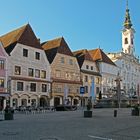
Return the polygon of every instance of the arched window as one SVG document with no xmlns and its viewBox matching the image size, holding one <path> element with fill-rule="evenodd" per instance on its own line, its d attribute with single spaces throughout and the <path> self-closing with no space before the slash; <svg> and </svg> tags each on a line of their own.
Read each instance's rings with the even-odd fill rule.
<svg viewBox="0 0 140 140">
<path fill-rule="evenodd" d="M 133 46 L 133 38 L 131 38 L 131 43 Z"/>
<path fill-rule="evenodd" d="M 128 44 L 128 38 L 125 38 L 125 44 Z"/>
</svg>

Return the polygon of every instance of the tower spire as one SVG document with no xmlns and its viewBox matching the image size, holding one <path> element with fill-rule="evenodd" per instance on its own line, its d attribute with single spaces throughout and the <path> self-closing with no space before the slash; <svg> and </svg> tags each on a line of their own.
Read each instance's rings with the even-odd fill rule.
<svg viewBox="0 0 140 140">
<path fill-rule="evenodd" d="M 124 24 L 124 28 L 129 29 L 133 26 L 132 25 L 129 12 L 128 5 L 128 0 L 126 2 L 126 11 Z"/>
<path fill-rule="evenodd" d="M 126 9 L 128 9 L 128 0 L 126 2 Z"/>
</svg>

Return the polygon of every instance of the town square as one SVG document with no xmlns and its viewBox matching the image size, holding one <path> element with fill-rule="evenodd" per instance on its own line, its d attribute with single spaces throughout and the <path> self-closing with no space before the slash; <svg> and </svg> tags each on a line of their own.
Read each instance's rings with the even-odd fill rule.
<svg viewBox="0 0 140 140">
<path fill-rule="evenodd" d="M 139 140 L 140 138 L 140 117 L 138 116 L 131 116 L 131 110 L 129 107 L 128 109 L 124 108 L 117 109 L 118 112 L 117 117 L 114 117 L 114 109 L 110 108 L 108 109 L 104 108 L 106 109 L 93 109 L 93 117 L 91 118 L 84 118 L 83 115 L 83 110 L 81 109 L 74 111 L 58 111 L 54 112 L 54 111 L 39 112 L 35 114 L 33 113 L 15 113 L 14 118 L 14 120 L 6 121 L 0 121 L 0 138 L 2 138 L 2 140 Z M 1 114 L 0 119 L 3 119 Z"/>
<path fill-rule="evenodd" d="M 0 13 L 2 14 L 0 29 L 0 140 L 93 140 L 140 140 L 140 61 L 140 43 L 139 39 L 140 35 L 139 16 L 140 10 L 138 6 L 140 2 L 136 0 L 87 0 L 63 0 L 59 1 L 53 0 L 29 0 L 22 1 L 20 0 L 6 0 L 1 3 Z"/>
</svg>

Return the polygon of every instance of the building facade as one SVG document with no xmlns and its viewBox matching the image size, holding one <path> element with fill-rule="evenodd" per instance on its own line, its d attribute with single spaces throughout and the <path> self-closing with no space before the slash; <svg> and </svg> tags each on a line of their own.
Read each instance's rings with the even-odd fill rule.
<svg viewBox="0 0 140 140">
<path fill-rule="evenodd" d="M 51 104 L 52 106 L 56 106 L 62 104 L 80 105 L 80 100 L 81 100 L 79 92 L 80 86 L 82 85 L 80 77 L 80 69 L 77 61 L 63 37 L 48 41 L 42 44 L 42 48 L 43 48 L 50 63 L 51 67 L 51 71 L 52 89 L 52 95 Z"/>
<path fill-rule="evenodd" d="M 116 53 L 108 53 L 108 55 L 113 62 L 119 67 L 120 75 L 122 80 L 121 84 L 121 88 L 124 90 L 125 94 L 132 95 L 130 96 L 138 95 L 139 93 L 139 88 L 140 82 L 139 84 L 140 74 L 140 67 L 139 58 L 135 57 L 135 46 L 134 39 L 135 31 L 132 25 L 129 12 L 128 6 L 127 5 L 126 11 L 124 25 L 122 32 L 122 52 Z"/>
<path fill-rule="evenodd" d="M 4 35 L 0 37 L 1 40 L 8 55 L 8 79 L 7 79 L 9 86 L 9 90 L 11 95 L 10 102 L 10 107 L 29 106 L 35 106 L 33 107 L 41 106 L 45 106 L 49 105 L 50 84 L 50 66 L 45 54 L 45 53 L 41 47 L 40 43 L 36 37 L 30 25 L 28 24 L 24 26 Z"/>
<path fill-rule="evenodd" d="M 81 73 L 81 77 L 83 85 L 85 88 L 85 94 L 83 96 L 85 99 L 83 104 L 86 105 L 87 103 L 87 99 L 91 97 L 92 96 L 96 99 L 98 99 L 100 91 L 101 91 L 101 76 L 99 72 L 99 68 L 97 67 L 96 63 L 92 58 L 89 53 L 88 50 L 79 50 L 75 52 L 73 52 L 74 55 L 77 59 L 80 69 Z M 91 87 L 92 89 L 92 84 L 94 81 L 94 93 L 90 93 L 92 92 Z"/>
<path fill-rule="evenodd" d="M 8 56 L 5 51 L 3 47 L 3 45 L 1 41 L 0 44 L 0 110 L 3 110 L 4 109 L 6 105 L 6 101 L 9 100 L 9 96 L 10 96 L 8 92 L 7 85 L 7 56 Z"/>
<path fill-rule="evenodd" d="M 112 60 L 111 62 L 111 59 L 100 49 L 96 49 L 94 50 L 90 50 L 89 52 L 94 61 L 96 62 L 98 67 L 99 67 L 99 71 L 102 77 L 101 88 L 101 92 L 103 97 L 111 97 L 114 93 L 114 88 L 116 87 L 116 83 L 115 81 L 117 77 L 117 75 L 119 71 L 119 69 L 115 63 L 114 64 Z"/>
</svg>

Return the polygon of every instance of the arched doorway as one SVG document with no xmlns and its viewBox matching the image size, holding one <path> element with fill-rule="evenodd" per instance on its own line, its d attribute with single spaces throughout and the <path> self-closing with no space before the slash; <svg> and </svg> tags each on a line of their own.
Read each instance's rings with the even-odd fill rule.
<svg viewBox="0 0 140 140">
<path fill-rule="evenodd" d="M 78 100 L 79 99 L 74 99 L 74 105 L 77 105 L 79 103 Z"/>
<path fill-rule="evenodd" d="M 18 99 L 17 98 L 13 98 L 12 103 L 14 104 L 11 106 L 16 107 L 18 106 Z"/>
<path fill-rule="evenodd" d="M 60 105 L 60 98 L 58 97 L 54 97 L 54 106 Z"/>
<path fill-rule="evenodd" d="M 31 99 L 31 106 L 36 107 L 37 103 L 36 99 Z"/>
<path fill-rule="evenodd" d="M 85 101 L 86 103 L 85 99 L 86 100 L 85 98 L 81 98 L 81 106 L 85 107 Z"/>
<path fill-rule="evenodd" d="M 4 97 L 0 97 L 0 110 L 4 109 L 3 108 L 4 102 Z"/>
<path fill-rule="evenodd" d="M 27 106 L 27 99 L 22 99 L 21 102 L 21 106 Z"/>
<path fill-rule="evenodd" d="M 44 96 L 43 95 L 40 99 L 40 107 L 44 107 L 49 105 L 48 102 L 48 97 Z"/>
</svg>

